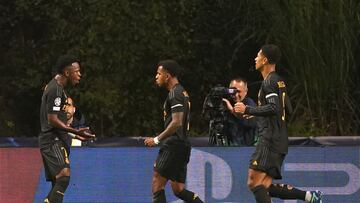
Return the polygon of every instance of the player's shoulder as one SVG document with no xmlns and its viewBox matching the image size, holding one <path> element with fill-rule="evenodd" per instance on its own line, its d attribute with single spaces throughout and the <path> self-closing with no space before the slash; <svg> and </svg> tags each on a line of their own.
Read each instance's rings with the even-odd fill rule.
<svg viewBox="0 0 360 203">
<path fill-rule="evenodd" d="M 52 93 L 57 95 L 61 95 L 63 92 L 63 87 L 57 83 L 58 82 L 54 79 L 53 79 L 46 85 L 45 89 L 45 93 Z"/>
<path fill-rule="evenodd" d="M 267 87 L 277 87 L 282 88 L 280 87 L 285 87 L 285 83 L 282 77 L 275 72 L 271 72 L 273 73 L 270 73 L 268 77 L 264 80 L 264 86 Z"/>
<path fill-rule="evenodd" d="M 181 84 L 177 84 L 169 93 L 170 98 L 172 98 L 178 96 L 185 97 L 189 97 L 188 93 L 187 92 Z"/>
</svg>

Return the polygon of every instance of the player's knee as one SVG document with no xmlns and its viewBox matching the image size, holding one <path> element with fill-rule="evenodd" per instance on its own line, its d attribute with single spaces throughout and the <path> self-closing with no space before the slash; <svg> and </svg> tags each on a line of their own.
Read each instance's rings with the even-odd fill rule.
<svg viewBox="0 0 360 203">
<path fill-rule="evenodd" d="M 171 184 L 171 186 L 173 193 L 175 196 L 181 192 L 185 189 L 185 186 L 182 184 Z"/>
<path fill-rule="evenodd" d="M 250 190 L 260 185 L 262 185 L 266 188 L 268 188 L 272 181 L 273 180 L 269 177 L 268 179 L 267 176 L 265 174 L 250 170 L 248 174 L 247 185 Z"/>
<path fill-rule="evenodd" d="M 56 179 L 57 179 L 64 176 L 68 176 L 69 178 L 70 174 L 70 168 L 64 168 L 56 175 Z"/>
<path fill-rule="evenodd" d="M 268 188 L 271 184 L 272 183 L 268 183 L 255 181 L 252 179 L 248 179 L 247 186 L 250 190 L 251 190 L 257 187 L 258 186 L 262 185 L 263 187 Z"/>
<path fill-rule="evenodd" d="M 247 181 L 247 186 L 250 190 L 254 188 L 255 186 L 254 182 L 250 180 Z"/>
<path fill-rule="evenodd" d="M 172 188 L 173 193 L 176 197 L 181 191 L 185 190 L 182 188 L 183 189 L 177 188 Z"/>
<path fill-rule="evenodd" d="M 159 186 L 161 185 L 153 184 L 152 187 L 152 192 L 154 193 L 158 191 L 163 190 L 166 188 L 164 187 Z"/>
<path fill-rule="evenodd" d="M 154 192 L 164 189 L 167 181 L 167 179 L 163 177 L 158 173 L 155 170 L 153 175 L 152 182 L 152 191 Z"/>
<path fill-rule="evenodd" d="M 262 186 L 263 184 L 265 188 L 269 188 L 272 183 L 272 178 L 268 176 L 262 181 Z"/>
<path fill-rule="evenodd" d="M 64 168 L 63 171 L 63 175 L 66 176 L 70 176 L 70 168 Z"/>
<path fill-rule="evenodd" d="M 247 182 L 247 187 L 251 190 L 256 187 L 260 185 L 262 183 L 257 182 L 255 178 L 251 176 L 249 176 Z"/>
<path fill-rule="evenodd" d="M 164 190 L 165 186 L 165 185 L 160 182 L 162 181 L 154 180 L 153 179 L 152 185 L 152 189 L 153 193 L 157 191 Z"/>
</svg>

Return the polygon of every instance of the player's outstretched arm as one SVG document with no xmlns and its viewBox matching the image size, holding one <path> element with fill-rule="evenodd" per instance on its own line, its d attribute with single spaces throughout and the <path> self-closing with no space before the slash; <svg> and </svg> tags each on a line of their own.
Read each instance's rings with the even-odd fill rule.
<svg viewBox="0 0 360 203">
<path fill-rule="evenodd" d="M 73 137 L 82 141 L 90 140 L 95 138 L 95 134 L 91 133 L 88 127 L 85 128 L 75 129 L 69 126 L 68 126 L 60 120 L 57 116 L 57 114 L 48 114 L 48 120 L 51 125 L 57 128 L 62 129 L 70 133 L 75 134 L 75 137 Z"/>
</svg>

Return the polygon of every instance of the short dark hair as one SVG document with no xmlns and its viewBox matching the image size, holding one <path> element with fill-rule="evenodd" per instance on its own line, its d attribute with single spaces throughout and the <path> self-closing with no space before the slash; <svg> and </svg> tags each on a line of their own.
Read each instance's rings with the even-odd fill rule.
<svg viewBox="0 0 360 203">
<path fill-rule="evenodd" d="M 77 58 L 73 56 L 67 55 L 62 55 L 64 56 L 60 56 L 57 61 L 54 67 L 54 71 L 57 73 L 63 73 L 64 69 L 68 66 L 71 66 L 71 64 L 76 62 L 80 64 L 80 60 Z"/>
<path fill-rule="evenodd" d="M 229 82 L 235 81 L 239 83 L 242 82 L 246 84 L 247 84 L 247 80 L 244 78 L 239 76 L 237 77 L 236 77 L 230 80 L 232 81 Z"/>
<path fill-rule="evenodd" d="M 274 64 L 278 63 L 281 57 L 281 52 L 278 46 L 277 46 L 273 44 L 268 44 L 261 47 L 262 53 L 268 60 L 270 64 Z"/>
<path fill-rule="evenodd" d="M 163 60 L 158 63 L 158 67 L 161 66 L 172 76 L 175 77 L 179 77 L 182 73 L 182 68 L 175 60 L 167 59 L 168 60 Z"/>
</svg>

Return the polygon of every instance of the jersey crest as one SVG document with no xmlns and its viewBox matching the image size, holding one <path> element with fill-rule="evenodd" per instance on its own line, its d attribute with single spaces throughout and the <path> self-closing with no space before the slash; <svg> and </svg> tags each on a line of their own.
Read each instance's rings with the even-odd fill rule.
<svg viewBox="0 0 360 203">
<path fill-rule="evenodd" d="M 283 88 L 286 87 L 285 82 L 283 81 L 278 81 L 277 83 L 279 88 Z"/>
</svg>

